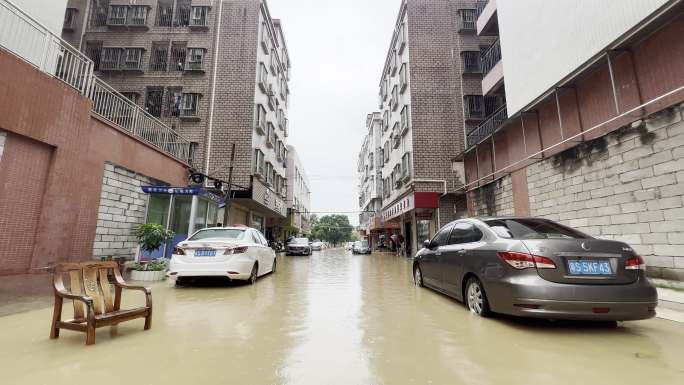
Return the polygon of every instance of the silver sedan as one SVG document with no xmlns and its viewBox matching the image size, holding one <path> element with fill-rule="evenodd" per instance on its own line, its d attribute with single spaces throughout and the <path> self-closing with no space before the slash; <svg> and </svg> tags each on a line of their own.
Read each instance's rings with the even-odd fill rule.
<svg viewBox="0 0 684 385">
<path fill-rule="evenodd" d="M 658 302 L 656 289 L 646 278 L 644 260 L 628 245 L 621 242 L 597 239 L 547 219 L 503 217 L 458 220 L 443 227 L 432 240 L 425 241 L 424 246 L 415 257 L 413 266 L 414 280 L 418 286 L 427 286 L 464 302 L 471 311 L 481 316 L 487 316 L 494 312 L 512 315 L 543 318 L 614 321 L 647 319 L 655 316 L 655 308 Z"/>
</svg>

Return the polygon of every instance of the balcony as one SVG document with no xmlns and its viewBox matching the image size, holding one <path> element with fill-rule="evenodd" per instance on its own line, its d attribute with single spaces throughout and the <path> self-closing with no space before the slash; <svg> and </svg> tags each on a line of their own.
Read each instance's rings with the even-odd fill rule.
<svg viewBox="0 0 684 385">
<path fill-rule="evenodd" d="M 490 0 L 483 4 L 478 4 L 476 7 L 479 12 L 476 25 L 477 29 L 477 34 L 480 36 L 496 36 L 499 34 L 497 10 L 496 0 Z"/>
<path fill-rule="evenodd" d="M 506 105 L 503 105 L 483 122 L 482 124 L 467 134 L 467 142 L 468 148 L 472 147 L 478 144 L 498 130 L 508 118 L 507 113 Z"/>
<path fill-rule="evenodd" d="M 75 30 L 76 26 L 76 14 L 78 13 L 78 9 L 72 8 L 67 8 L 65 13 L 63 25 L 63 31 L 68 32 L 72 32 Z"/>
<path fill-rule="evenodd" d="M 485 108 L 482 95 L 464 95 L 464 110 L 465 120 L 469 122 L 477 122 L 482 121 L 485 117 Z"/>
<path fill-rule="evenodd" d="M 500 86 L 503 82 L 503 76 L 504 78 L 500 41 L 498 40 L 492 44 L 489 49 L 482 54 L 481 61 L 481 70 L 483 75 L 482 84 L 482 91 L 483 95 L 487 95 Z"/>
</svg>

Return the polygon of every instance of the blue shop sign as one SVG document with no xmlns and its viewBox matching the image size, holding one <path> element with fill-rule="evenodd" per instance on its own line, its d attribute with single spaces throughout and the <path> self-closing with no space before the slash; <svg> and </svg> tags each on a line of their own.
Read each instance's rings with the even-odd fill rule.
<svg viewBox="0 0 684 385">
<path fill-rule="evenodd" d="M 205 197 L 217 203 L 223 203 L 223 198 L 199 186 L 180 187 L 160 186 L 142 186 L 143 192 L 149 194 L 178 195 L 182 195 L 191 196 L 195 195 Z"/>
</svg>

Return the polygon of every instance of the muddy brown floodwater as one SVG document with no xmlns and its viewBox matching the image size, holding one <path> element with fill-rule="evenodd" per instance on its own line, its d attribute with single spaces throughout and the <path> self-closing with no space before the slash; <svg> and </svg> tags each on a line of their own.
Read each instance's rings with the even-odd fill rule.
<svg viewBox="0 0 684 385">
<path fill-rule="evenodd" d="M 152 329 L 143 333 L 141 320 L 120 325 L 114 338 L 107 329 L 98 329 L 96 346 L 84 347 L 84 334 L 64 330 L 59 340 L 47 339 L 52 309 L 46 308 L 0 317 L 0 383 L 9 385 L 26 384 L 255 384 L 349 385 L 404 384 L 684 384 L 684 324 L 657 319 L 627 323 L 612 328 L 583 323 L 554 323 L 507 318 L 481 319 L 469 313 L 461 304 L 429 290 L 412 285 L 410 260 L 387 255 L 356 256 L 339 249 L 319 252 L 310 257 L 279 257 L 277 274 L 260 279 L 255 286 L 210 285 L 176 288 L 167 283 L 153 285 L 155 311 Z M 143 302 L 139 292 L 127 292 L 124 301 L 131 305 Z M 70 308 L 65 306 L 65 316 L 70 316 Z"/>
</svg>

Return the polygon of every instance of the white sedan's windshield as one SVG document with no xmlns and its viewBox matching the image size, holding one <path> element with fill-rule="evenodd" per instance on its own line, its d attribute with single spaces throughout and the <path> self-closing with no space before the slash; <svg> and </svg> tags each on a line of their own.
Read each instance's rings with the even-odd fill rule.
<svg viewBox="0 0 684 385">
<path fill-rule="evenodd" d="M 236 229 L 208 229 L 204 230 L 201 230 L 188 239 L 192 241 L 197 240 L 218 239 L 241 240 L 244 238 L 245 232 L 244 230 Z"/>
</svg>

